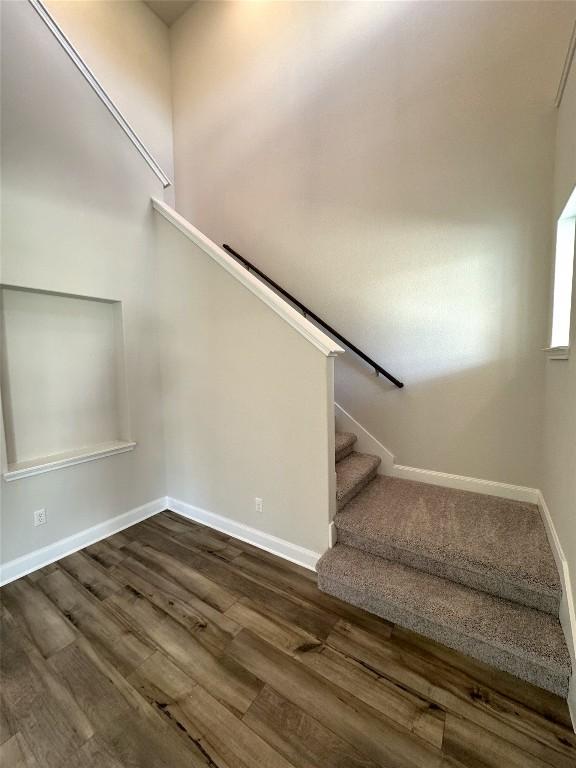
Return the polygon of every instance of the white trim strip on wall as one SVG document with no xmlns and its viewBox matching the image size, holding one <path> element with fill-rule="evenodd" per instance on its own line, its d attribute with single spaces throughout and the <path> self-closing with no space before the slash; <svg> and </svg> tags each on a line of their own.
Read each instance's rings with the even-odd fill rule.
<svg viewBox="0 0 576 768">
<path fill-rule="evenodd" d="M 322 554 L 305 548 L 275 536 L 233 520 L 202 509 L 184 502 L 168 497 L 167 505 L 170 510 L 186 518 L 199 523 L 246 542 L 266 551 L 311 570 L 315 570 L 316 564 Z"/>
<path fill-rule="evenodd" d="M 171 207 L 162 201 L 152 198 L 152 204 L 155 210 L 209 256 L 249 290 L 325 355 L 334 356 L 344 352 L 342 348 L 327 335 L 305 318 L 284 299 L 279 296 L 256 277 L 239 264 L 236 260 L 192 225 Z"/>
<path fill-rule="evenodd" d="M 130 451 L 136 447 L 136 443 L 128 441 L 114 441 L 109 443 L 99 445 L 92 448 L 86 448 L 62 454 L 58 454 L 40 459 L 8 465 L 7 469 L 3 474 L 4 481 L 8 482 L 60 469 Z"/>
<path fill-rule="evenodd" d="M 89 84 L 93 89 L 150 167 L 162 183 L 163 187 L 166 188 L 171 185 L 171 181 L 154 158 L 99 82 L 94 74 L 83 60 L 80 55 L 41 0 L 29 0 L 29 2 L 41 18 Z"/>
<path fill-rule="evenodd" d="M 512 500 L 536 504 L 538 500 L 538 490 L 533 488 L 492 481 L 406 466 L 395 464 L 391 473 L 395 477 L 461 490 L 482 494 L 496 496 Z"/>
<path fill-rule="evenodd" d="M 162 497 L 65 538 L 27 554 L 7 562 L 0 566 L 0 586 L 7 584 L 77 551 L 121 531 L 166 509 L 166 498 Z"/>
</svg>

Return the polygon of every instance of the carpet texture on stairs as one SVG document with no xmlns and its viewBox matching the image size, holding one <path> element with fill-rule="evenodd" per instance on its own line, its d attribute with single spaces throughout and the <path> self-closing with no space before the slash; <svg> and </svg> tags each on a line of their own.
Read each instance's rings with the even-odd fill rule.
<svg viewBox="0 0 576 768">
<path fill-rule="evenodd" d="M 539 511 L 535 505 L 380 475 L 350 502 L 335 518 L 339 542 L 502 597 L 557 615 L 561 596 L 561 588 L 558 573 Z"/>
<path fill-rule="evenodd" d="M 351 453 L 358 438 L 353 433 L 345 432 L 337 432 L 335 438 L 335 461 L 339 462 Z"/>
<path fill-rule="evenodd" d="M 379 458 L 374 456 L 352 452 L 339 461 L 336 466 L 337 480 L 337 491 L 336 495 L 337 503 L 337 509 L 339 510 L 353 498 L 376 477 L 377 470 L 381 462 Z"/>
<path fill-rule="evenodd" d="M 348 602 L 466 653 L 560 695 L 566 695 L 569 658 L 560 624 L 549 614 L 526 607 L 424 572 L 339 544 L 318 564 L 319 588 Z"/>
<path fill-rule="evenodd" d="M 336 545 L 323 556 L 317 566 L 319 588 L 335 596 L 560 695 L 567 695 L 570 673 L 570 660 L 558 616 L 562 587 L 538 508 L 531 504 L 378 475 L 379 458 L 353 451 L 356 440 L 352 433 L 337 433 L 335 445 L 337 484 Z"/>
</svg>

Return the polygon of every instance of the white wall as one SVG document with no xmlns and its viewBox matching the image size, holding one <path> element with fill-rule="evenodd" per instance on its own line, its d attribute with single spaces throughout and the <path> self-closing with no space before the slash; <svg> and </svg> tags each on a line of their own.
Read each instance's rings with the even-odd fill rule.
<svg viewBox="0 0 576 768">
<path fill-rule="evenodd" d="M 169 178 L 173 179 L 173 159 L 169 36 L 167 26 L 140 0 L 45 0 L 46 6 L 119 109 Z"/>
<path fill-rule="evenodd" d="M 537 487 L 541 479 L 540 435 L 543 427 L 544 346 L 548 327 L 548 259 L 556 114 L 553 101 L 574 14 L 573 3 L 362 3 L 235 3 L 197 3 L 171 28 L 177 210 L 216 241 L 230 243 L 407 384 L 402 392 L 392 389 L 349 354 L 336 365 L 336 399 L 394 453 L 401 464 Z"/>
<path fill-rule="evenodd" d="M 180 501 L 262 531 L 320 554 L 328 547 L 328 530 L 332 492 L 334 423 L 333 404 L 333 358 L 324 355 L 165 220 L 158 218 L 157 240 L 160 259 L 162 340 L 167 477 L 168 494 Z M 263 513 L 256 512 L 255 497 L 263 498 Z"/>
<path fill-rule="evenodd" d="M 123 301 L 128 401 L 133 438 L 138 444 L 134 451 L 29 478 L 1 483 L 2 521 L 2 559 L 7 561 L 102 522 L 166 494 L 160 374 L 156 310 L 157 275 L 150 196 L 162 196 L 162 185 L 28 3 L 24 2 L 2 3 L 2 281 L 7 284 Z M 36 528 L 32 525 L 33 511 L 45 507 L 49 524 Z"/>
<path fill-rule="evenodd" d="M 573 301 L 571 320 L 571 349 L 569 360 L 549 360 L 546 365 L 543 475 L 542 490 L 567 560 L 570 572 L 573 596 L 576 596 L 576 303 L 576 271 L 574 272 Z M 554 226 L 576 184 L 576 63 L 573 64 L 559 112 L 556 152 L 556 164 L 554 198 Z M 573 697 L 574 714 L 576 715 L 576 681 L 575 677 Z M 550 262 L 550 273 L 552 274 L 553 257 Z"/>
</svg>

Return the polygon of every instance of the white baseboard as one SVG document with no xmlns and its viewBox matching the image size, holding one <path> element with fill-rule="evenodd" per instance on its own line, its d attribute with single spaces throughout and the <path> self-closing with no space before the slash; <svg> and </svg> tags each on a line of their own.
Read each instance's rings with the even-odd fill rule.
<svg viewBox="0 0 576 768">
<path fill-rule="evenodd" d="M 315 570 L 316 563 L 322 554 L 305 548 L 275 536 L 230 519 L 178 500 L 168 497 L 166 506 L 172 511 L 184 517 L 212 528 L 246 542 L 266 551 L 302 566 L 310 570 Z"/>
<path fill-rule="evenodd" d="M 367 453 L 380 457 L 381 464 L 378 470 L 379 474 L 436 485 L 514 500 L 538 504 L 539 493 L 537 489 L 494 481 L 480 479 L 396 464 L 394 454 L 381 443 L 347 412 L 335 402 L 336 423 L 338 431 L 350 431 L 357 435 L 356 447 L 360 452 Z"/>
<path fill-rule="evenodd" d="M 567 699 L 574 728 L 576 732 L 576 609 L 572 588 L 568 563 L 557 533 L 548 507 L 542 493 L 538 491 L 538 503 L 548 538 L 555 560 L 561 580 L 562 592 L 559 614 L 560 621 L 566 640 L 571 658 L 573 672 L 570 683 L 570 687 Z"/>
<path fill-rule="evenodd" d="M 0 587 L 94 543 L 121 531 L 166 509 L 225 533 L 313 571 L 322 553 L 310 550 L 254 528 L 169 497 L 163 497 L 151 502 L 23 556 L 7 562 L 0 567 Z"/>
<path fill-rule="evenodd" d="M 7 584 L 79 550 L 125 529 L 166 509 L 167 501 L 165 496 L 84 530 L 20 557 L 7 562 L 0 567 L 0 586 Z"/>
<path fill-rule="evenodd" d="M 393 468 L 390 474 L 395 477 L 462 490 L 524 502 L 538 503 L 538 489 L 458 475 L 394 464 Z"/>
</svg>

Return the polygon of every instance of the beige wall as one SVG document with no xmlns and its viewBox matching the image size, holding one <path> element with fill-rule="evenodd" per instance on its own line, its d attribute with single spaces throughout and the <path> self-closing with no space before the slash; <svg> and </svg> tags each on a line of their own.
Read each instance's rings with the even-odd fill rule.
<svg viewBox="0 0 576 768">
<path fill-rule="evenodd" d="M 173 227 L 158 216 L 157 243 L 160 267 L 162 335 L 161 351 L 163 363 L 167 480 L 168 493 L 178 500 L 322 554 L 327 547 L 333 465 L 333 359 L 325 356 Z M 263 513 L 256 512 L 255 497 L 263 498 Z"/>
<path fill-rule="evenodd" d="M 556 114 L 549 107 L 574 4 L 497 4 L 488 15 L 480 4 L 434 5 L 287 3 L 283 4 L 205 3 L 193 7 L 173 30 L 179 201 L 181 211 L 217 241 L 229 240 L 408 382 L 404 392 L 389 390 L 353 361 L 338 364 L 339 400 L 406 464 L 534 485 L 542 484 L 574 575 L 574 362 L 544 364 L 540 351 L 548 324 L 548 260 Z M 191 246 L 161 223 L 159 237 L 169 245 L 157 273 L 149 195 L 161 196 L 161 185 L 26 2 L 3 3 L 3 199 L 2 282 L 123 301 L 127 382 L 135 452 L 2 486 L 4 559 L 19 556 L 169 492 L 175 497 L 314 549 L 323 549 L 325 521 L 317 516 L 330 474 L 317 449 L 328 422 L 325 397 L 330 377 L 325 361 L 264 307 L 248 305 L 242 290 L 191 251 Z M 573 74 L 559 115 L 555 210 L 576 178 L 574 131 L 576 99 Z M 50 525 L 32 529 L 32 510 L 47 507 Z M 161 413 L 161 369 L 169 370 L 165 411 Z M 157 336 L 159 285 L 162 293 L 162 354 Z M 254 496 L 265 498 L 264 518 L 255 516 Z M 210 329 L 194 347 L 189 336 L 198 327 Z M 164 421 L 168 432 L 168 485 L 164 463 Z M 272 340 L 275 333 L 287 335 L 281 356 Z M 544 429 L 547 443 L 542 474 L 539 436 Z M 213 296 L 222 291 L 228 301 L 217 307 Z M 257 393 L 248 406 L 244 393 Z M 309 380 L 295 373 L 305 367 Z"/>
<path fill-rule="evenodd" d="M 3 157 L 1 278 L 5 284 L 45 291 L 91 296 L 121 302 L 125 353 L 127 408 L 135 450 L 32 477 L 0 483 L 2 562 L 6 563 L 166 495 L 320 553 L 327 547 L 329 514 L 333 492 L 333 362 L 195 246 L 153 212 L 149 198 L 162 196 L 161 184 L 27 2 L 4 3 L 2 31 L 2 151 Z M 52 432 L 70 423 L 65 381 L 47 406 L 57 405 L 63 419 Z M 46 508 L 48 525 L 33 527 L 33 511 Z M 264 499 L 263 513 L 256 513 L 255 496 Z M 5 358 L 22 360 L 13 348 Z M 3 467 L 8 456 L 2 439 Z M 73 395 L 83 402 L 76 386 Z M 6 397 L 5 375 L 1 394 Z"/>
<path fill-rule="evenodd" d="M 165 474 L 156 303 L 157 275 L 150 196 L 162 196 L 162 185 L 27 2 L 2 3 L 2 282 L 13 285 L 118 300 L 123 304 L 128 404 L 133 438 L 138 444 L 134 451 L 1 485 L 2 529 L 2 557 L 5 561 L 33 551 L 165 495 Z M 42 508 L 47 510 L 48 524 L 33 528 L 33 511 Z"/>
<path fill-rule="evenodd" d="M 537 487 L 541 479 L 540 436 L 543 424 L 544 347 L 548 328 L 548 260 L 556 113 L 552 104 L 574 15 L 575 3 L 361 3 L 235 3 L 197 3 L 171 28 L 177 210 L 216 241 L 230 243 L 406 383 L 402 392 L 390 388 L 350 355 L 336 364 L 336 399 L 393 452 L 398 463 Z"/>
<path fill-rule="evenodd" d="M 564 551 L 570 571 L 573 595 L 576 596 L 576 307 L 576 271 L 574 272 L 573 303 L 571 322 L 571 352 L 569 360 L 548 361 L 546 367 L 544 439 L 544 468 L 542 489 Z M 554 224 L 561 213 L 572 191 L 576 186 L 576 65 L 574 62 L 559 113 L 556 153 Z M 574 704 L 576 707 L 576 684 L 574 690 Z"/>
<path fill-rule="evenodd" d="M 167 26 L 140 0 L 45 0 L 46 6 L 119 109 L 169 178 L 173 179 L 173 160 L 169 36 Z"/>
<path fill-rule="evenodd" d="M 123 434 L 121 370 L 122 342 L 119 304 L 30 291 L 4 289 L 1 293 L 2 311 L 2 355 L 1 382 L 8 463 L 21 462 L 128 438 L 129 434 Z"/>
</svg>

